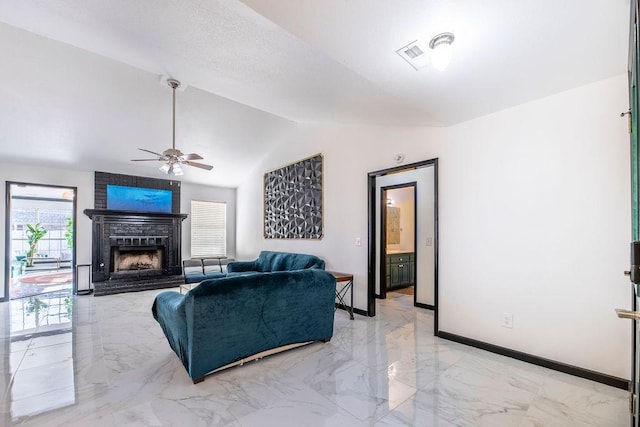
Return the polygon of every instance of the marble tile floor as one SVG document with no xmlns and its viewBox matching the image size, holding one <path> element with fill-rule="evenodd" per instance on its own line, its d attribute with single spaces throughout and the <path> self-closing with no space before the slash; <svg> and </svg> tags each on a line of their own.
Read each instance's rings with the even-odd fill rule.
<svg viewBox="0 0 640 427">
<path fill-rule="evenodd" d="M 151 314 L 151 303 L 158 290 L 97 297 L 83 296 L 44 300 L 35 306 L 18 300 L 0 304 L 0 355 L 2 359 L 0 425 L 55 426 L 401 426 L 628 426 L 627 398 L 624 391 L 433 337 L 433 312 L 412 307 L 412 297 L 396 293 L 379 302 L 378 316 L 371 318 L 359 316 L 352 322 L 345 311 L 337 310 L 333 340 L 326 344 L 316 343 L 211 375 L 198 385 L 193 385 Z"/>
</svg>

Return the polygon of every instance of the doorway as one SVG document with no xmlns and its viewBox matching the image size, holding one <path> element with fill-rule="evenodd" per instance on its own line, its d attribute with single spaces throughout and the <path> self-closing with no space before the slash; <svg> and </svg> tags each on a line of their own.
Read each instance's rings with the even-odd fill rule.
<svg viewBox="0 0 640 427">
<path fill-rule="evenodd" d="M 367 311 L 369 316 L 376 316 L 376 298 L 382 298 L 385 291 L 384 287 L 387 271 L 391 269 L 386 267 L 386 258 L 381 246 L 383 238 L 382 215 L 386 213 L 386 198 L 383 202 L 383 186 L 390 190 L 393 186 L 406 187 L 415 184 L 415 223 L 414 258 L 415 265 L 414 288 L 414 305 L 422 308 L 433 309 L 435 313 L 434 325 L 437 332 L 438 258 L 438 197 L 437 184 L 438 158 L 368 173 L 368 233 L 369 237 L 368 248 L 368 300 Z"/>
<path fill-rule="evenodd" d="M 416 194 L 417 182 L 413 182 L 381 187 L 381 217 L 380 236 L 380 270 L 379 277 L 383 279 L 380 288 L 380 298 L 385 300 L 388 292 L 395 292 L 411 296 L 415 306 L 415 287 L 418 267 L 416 249 L 416 217 L 417 213 Z"/>
<path fill-rule="evenodd" d="M 5 299 L 29 298 L 34 299 L 43 294 L 70 295 L 73 288 L 75 257 L 76 188 L 14 182 L 6 182 L 6 193 L 5 286 Z"/>
</svg>

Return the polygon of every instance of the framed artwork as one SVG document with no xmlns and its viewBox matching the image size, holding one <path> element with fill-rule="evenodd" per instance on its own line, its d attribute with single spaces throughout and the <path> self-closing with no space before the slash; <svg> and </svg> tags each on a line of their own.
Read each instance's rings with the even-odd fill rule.
<svg viewBox="0 0 640 427">
<path fill-rule="evenodd" d="M 323 157 L 321 153 L 311 157 L 264 174 L 264 237 L 270 239 L 321 239 L 323 235 Z"/>
<path fill-rule="evenodd" d="M 400 244 L 400 208 L 396 207 L 387 207 L 387 217 L 386 244 Z"/>
</svg>

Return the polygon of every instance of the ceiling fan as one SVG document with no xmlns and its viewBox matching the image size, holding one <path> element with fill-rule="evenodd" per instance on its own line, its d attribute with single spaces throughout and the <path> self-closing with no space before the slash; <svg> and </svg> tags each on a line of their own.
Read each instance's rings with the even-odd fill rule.
<svg viewBox="0 0 640 427">
<path fill-rule="evenodd" d="M 202 159 L 204 158 L 195 153 L 188 154 L 184 154 L 175 147 L 175 101 L 176 89 L 180 87 L 180 81 L 173 79 L 167 79 L 167 83 L 173 90 L 173 140 L 172 147 L 162 152 L 162 154 L 156 152 L 141 148 L 139 150 L 158 156 L 157 158 L 149 159 L 134 159 L 131 161 L 162 161 L 166 163 L 160 167 L 161 171 L 167 174 L 178 176 L 183 175 L 182 166 L 184 164 L 207 170 L 213 169 L 213 166 L 192 161 Z"/>
</svg>

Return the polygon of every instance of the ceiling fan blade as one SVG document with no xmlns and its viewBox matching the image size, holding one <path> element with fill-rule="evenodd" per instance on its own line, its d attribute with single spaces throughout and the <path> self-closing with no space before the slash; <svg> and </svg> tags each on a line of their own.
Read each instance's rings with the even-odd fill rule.
<svg viewBox="0 0 640 427">
<path fill-rule="evenodd" d="M 200 160 L 204 158 L 195 153 L 190 153 L 192 154 L 187 154 L 182 156 L 183 160 L 187 161 L 190 160 Z"/>
<path fill-rule="evenodd" d="M 159 158 L 155 158 L 157 159 L 131 159 L 131 161 L 163 161 L 163 159 Z"/>
<path fill-rule="evenodd" d="M 137 148 L 140 150 L 148 153 L 153 154 L 162 158 L 165 155 L 158 153 L 145 149 L 141 148 Z"/>
<path fill-rule="evenodd" d="M 205 164 L 189 161 L 185 161 L 184 163 L 188 165 L 196 167 L 207 170 L 212 170 L 213 168 L 213 166 Z"/>
</svg>

